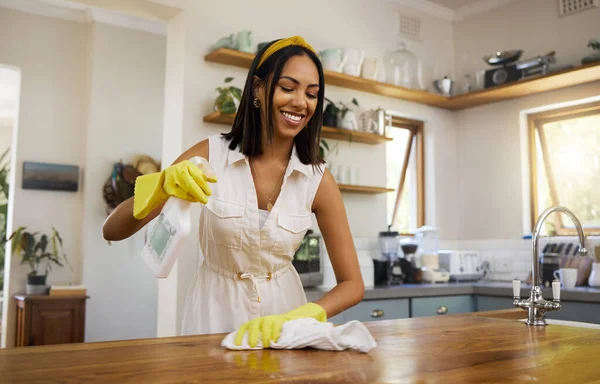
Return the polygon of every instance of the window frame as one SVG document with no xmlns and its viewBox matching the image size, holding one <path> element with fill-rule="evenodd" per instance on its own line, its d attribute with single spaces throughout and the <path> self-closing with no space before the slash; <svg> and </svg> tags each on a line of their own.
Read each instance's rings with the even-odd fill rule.
<svg viewBox="0 0 600 384">
<path fill-rule="evenodd" d="M 544 138 L 544 132 L 542 128 L 544 124 L 581 117 L 600 114 L 600 102 L 589 103 L 546 111 L 528 115 L 529 164 L 529 172 L 531 228 L 534 228 L 540 214 L 538 207 L 539 198 L 537 185 L 538 171 L 538 166 L 542 166 L 545 168 L 551 200 L 553 205 L 559 205 L 558 194 L 552 171 L 552 166 L 547 160 L 548 156 L 548 152 Z M 556 231 L 556 236 L 570 236 L 577 235 L 576 229 L 566 228 L 563 225 L 563 219 L 562 215 L 554 215 L 554 223 Z M 542 165 L 537 164 L 537 152 L 536 131 L 540 138 L 541 155 L 544 160 Z M 595 235 L 600 234 L 600 227 L 585 227 L 586 235 Z"/>
<path fill-rule="evenodd" d="M 410 134 L 406 149 L 398 187 L 396 190 L 396 197 L 394 207 L 392 214 L 392 222 L 393 222 L 400 204 L 400 199 L 403 190 L 412 150 L 413 150 L 413 140 L 415 143 L 416 174 L 417 204 L 417 228 L 422 227 L 425 223 L 425 175 L 424 152 L 424 122 L 399 116 L 386 112 L 389 116 L 388 125 L 388 129 L 405 129 L 409 130 Z M 404 236 L 413 236 L 413 233 L 400 233 Z"/>
</svg>

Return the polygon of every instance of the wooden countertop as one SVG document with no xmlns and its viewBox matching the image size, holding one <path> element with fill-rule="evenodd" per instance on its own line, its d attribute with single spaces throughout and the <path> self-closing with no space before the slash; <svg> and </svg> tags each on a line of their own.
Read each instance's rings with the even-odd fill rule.
<svg viewBox="0 0 600 384">
<path fill-rule="evenodd" d="M 0 383 L 76 383 L 177 383 L 181 382 L 256 383 L 292 382 L 409 383 L 435 383 L 530 382 L 587 383 L 600 381 L 600 365 L 593 360 L 600 352 L 600 330 L 552 325 L 545 327 L 529 327 L 513 318 L 524 318 L 524 310 L 514 310 L 374 322 L 367 325 L 380 345 L 369 354 L 307 350 L 226 351 L 219 346 L 223 335 L 194 336 L 80 344 L 15 348 L 0 350 Z"/>
</svg>

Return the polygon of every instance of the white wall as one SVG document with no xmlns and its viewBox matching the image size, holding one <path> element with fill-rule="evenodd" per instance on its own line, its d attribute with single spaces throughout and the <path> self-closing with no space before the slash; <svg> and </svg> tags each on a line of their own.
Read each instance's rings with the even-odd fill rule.
<svg viewBox="0 0 600 384">
<path fill-rule="evenodd" d="M 398 5 L 382 3 L 375 5 L 356 0 L 315 1 L 311 0 L 293 10 L 293 19 L 303 21 L 290 24 L 290 9 L 273 0 L 263 0 L 244 3 L 230 0 L 206 5 L 191 1 L 181 16 L 170 22 L 168 44 L 171 48 L 185 40 L 185 52 L 174 53 L 166 60 L 173 63 L 173 69 L 184 73 L 184 86 L 182 138 L 170 147 L 188 147 L 212 134 L 227 131 L 227 126 L 203 123 L 201 118 L 211 111 L 215 95 L 214 90 L 228 76 L 235 76 L 234 85 L 243 86 L 247 73 L 246 69 L 205 62 L 203 57 L 220 37 L 245 29 L 253 31 L 254 43 L 300 34 L 317 50 L 334 47 L 347 48 L 356 47 L 365 49 L 368 56 L 383 56 L 396 49 L 398 29 Z M 455 238 L 458 232 L 454 224 L 456 214 L 456 149 L 452 113 L 428 107 L 360 92 L 327 86 L 326 95 L 334 100 L 350 101 L 355 96 L 364 108 L 381 107 L 398 111 L 409 117 L 425 120 L 426 138 L 427 222 L 442 226 L 443 236 Z M 178 297 L 175 319 L 170 318 L 171 312 L 159 311 L 164 320 L 159 320 L 159 334 L 166 335 L 178 333 L 184 298 L 198 262 L 196 244 L 190 246 L 179 260 L 175 279 L 159 290 L 159 308 L 163 305 L 172 308 L 172 296 Z M 348 195 L 344 197 L 353 235 L 359 237 L 374 237 L 387 226 L 386 196 Z M 406 13 L 421 16 L 424 42 L 420 43 L 408 43 L 407 48 L 431 62 L 440 61 L 453 61 L 452 24 L 406 9 Z M 385 152 L 379 148 L 358 143 L 341 143 L 337 162 L 360 167 L 360 181 L 366 184 L 385 186 Z M 177 86 L 178 79 L 168 80 L 171 68 L 167 65 L 167 88 Z M 177 31 L 177 38 L 171 31 Z M 163 145 L 163 153 L 168 150 Z M 183 69 L 179 66 L 183 60 Z M 168 102 L 169 108 L 175 108 Z"/>
<path fill-rule="evenodd" d="M 529 209 L 523 205 L 522 187 L 521 158 L 527 154 L 522 153 L 519 115 L 522 110 L 594 96 L 600 94 L 600 81 L 580 86 L 492 104 L 456 112 L 458 158 L 459 238 L 470 240 L 497 239 L 519 239 L 523 234 L 523 214 Z M 556 3 L 543 0 L 517 1 L 467 20 L 459 22 L 454 26 L 456 66 L 460 69 L 463 52 L 475 57 L 485 66 L 489 67 L 479 58 L 496 50 L 520 48 L 525 50 L 522 59 L 555 50 L 561 64 L 580 65 L 580 59 L 592 52 L 586 46 L 589 39 L 597 36 L 600 17 L 600 7 L 563 18 L 557 16 L 558 8 Z"/>
<path fill-rule="evenodd" d="M 600 21 L 600 8 L 595 8 L 565 17 L 558 17 L 558 0 L 522 0 L 513 2 L 493 10 L 456 23 L 454 29 L 454 51 L 456 71 L 457 75 L 456 80 L 460 82 L 464 73 L 474 74 L 475 70 L 492 68 L 482 58 L 499 50 L 524 49 L 521 59 L 543 55 L 551 51 L 556 51 L 557 65 L 580 65 L 582 58 L 592 53 L 591 48 L 586 47 L 590 38 L 598 38 L 598 25 Z M 469 58 L 466 66 L 463 61 L 465 54 Z"/>
<path fill-rule="evenodd" d="M 126 162 L 131 161 L 136 154 L 143 153 L 159 160 L 161 156 L 161 141 L 164 98 L 165 37 L 101 24 L 93 24 L 90 31 L 90 55 L 88 84 L 89 94 L 89 118 L 87 125 L 85 195 L 83 230 L 84 259 L 83 268 L 83 284 L 87 287 L 90 298 L 86 310 L 86 341 L 97 341 L 152 337 L 156 335 L 157 280 L 139 256 L 144 240 L 144 230 L 126 240 L 109 245 L 102 237 L 101 227 L 106 218 L 105 207 L 102 197 L 102 185 L 112 170 L 112 164 L 120 159 Z"/>
<path fill-rule="evenodd" d="M 0 8 L 0 63 L 20 67 L 22 72 L 21 107 L 19 121 L 13 228 L 24 224 L 32 230 L 49 231 L 54 224 L 63 237 L 66 252 L 75 270 L 74 275 L 67 269 L 54 269 L 47 280 L 51 284 L 82 282 L 88 289 L 86 340 L 105 340 L 136 337 L 153 337 L 156 333 L 156 298 L 157 282 L 139 258 L 142 234 L 127 241 L 109 246 L 102 238 L 101 227 L 106 215 L 101 193 L 104 181 L 110 174 L 112 163 L 121 159 L 127 163 L 135 153 L 144 153 L 160 159 L 164 89 L 165 37 L 121 28 L 102 25 L 92 28 L 90 24 L 71 22 Z M 24 160 L 77 164 L 82 168 L 79 192 L 74 193 L 24 190 L 20 189 L 22 164 Z M 13 256 L 7 297 L 24 292 L 27 269 L 19 265 L 19 260 Z M 14 338 L 14 301 L 10 300 L 5 306 L 4 321 L 6 326 L 2 345 L 12 345 Z"/>
<path fill-rule="evenodd" d="M 82 166 L 83 152 L 82 143 L 85 135 L 83 113 L 85 29 L 81 24 L 63 22 L 47 18 L 25 14 L 0 8 L 0 63 L 21 68 L 21 94 L 18 139 L 15 176 L 13 229 L 23 225 L 34 231 L 42 231 L 49 233 L 54 225 L 63 237 L 66 252 L 75 271 L 74 276 L 69 269 L 55 269 L 49 278 L 49 283 L 66 282 L 78 278 L 81 269 L 82 201 L 82 192 L 59 192 L 28 190 L 21 190 L 22 163 L 27 160 L 73 164 Z M 21 266 L 18 258 L 12 257 L 8 295 L 24 292 L 28 269 Z M 5 323 L 9 330 L 6 334 L 11 337 L 10 329 L 14 326 L 14 300 L 6 302 Z"/>
</svg>

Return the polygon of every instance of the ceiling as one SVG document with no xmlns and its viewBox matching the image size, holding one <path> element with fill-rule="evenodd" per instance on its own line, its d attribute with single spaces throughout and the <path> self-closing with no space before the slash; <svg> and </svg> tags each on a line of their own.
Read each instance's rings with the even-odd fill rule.
<svg viewBox="0 0 600 384">
<path fill-rule="evenodd" d="M 456 10 L 464 6 L 469 5 L 473 3 L 479 2 L 479 0 L 427 0 L 431 3 L 448 8 L 452 10 Z"/>
</svg>

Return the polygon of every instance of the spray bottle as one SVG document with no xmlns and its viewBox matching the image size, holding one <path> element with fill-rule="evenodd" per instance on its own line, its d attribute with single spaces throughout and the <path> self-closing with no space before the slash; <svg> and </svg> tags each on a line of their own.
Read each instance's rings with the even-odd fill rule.
<svg viewBox="0 0 600 384">
<path fill-rule="evenodd" d="M 184 239 L 189 235 L 191 227 L 191 207 L 193 203 L 173 196 L 170 196 L 160 213 L 155 219 L 155 223 L 149 228 L 147 237 L 141 252 L 141 256 L 152 271 L 159 278 L 167 278 L 177 258 L 180 246 Z M 194 157 L 189 160 L 197 166 L 202 165 L 208 165 L 205 159 L 198 157 Z"/>
</svg>

